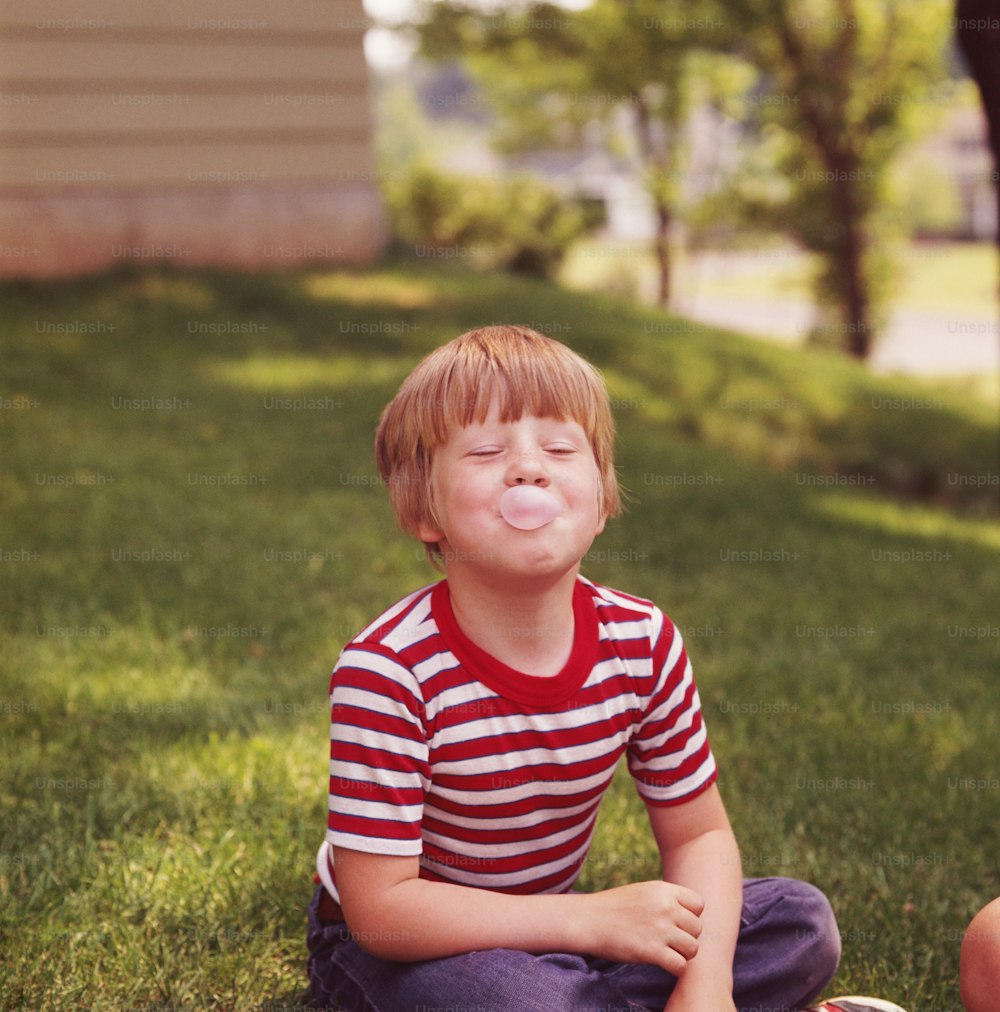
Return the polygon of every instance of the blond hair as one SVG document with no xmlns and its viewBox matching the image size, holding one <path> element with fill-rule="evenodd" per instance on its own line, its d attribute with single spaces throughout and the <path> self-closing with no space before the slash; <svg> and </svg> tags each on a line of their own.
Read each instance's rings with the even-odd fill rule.
<svg viewBox="0 0 1000 1012">
<path fill-rule="evenodd" d="M 609 518 L 621 513 L 621 497 L 613 460 L 614 424 L 609 400 L 600 372 L 562 343 L 522 326 L 489 326 L 466 332 L 427 355 L 408 376 L 382 414 L 375 437 L 376 464 L 386 486 L 401 529 L 417 537 L 422 521 L 437 527 L 430 484 L 433 453 L 458 428 L 484 422 L 495 399 L 501 422 L 514 422 L 525 414 L 576 421 L 584 430 L 592 448 L 599 473 L 601 510 Z M 437 545 L 426 546 L 432 560 L 441 554 Z"/>
</svg>

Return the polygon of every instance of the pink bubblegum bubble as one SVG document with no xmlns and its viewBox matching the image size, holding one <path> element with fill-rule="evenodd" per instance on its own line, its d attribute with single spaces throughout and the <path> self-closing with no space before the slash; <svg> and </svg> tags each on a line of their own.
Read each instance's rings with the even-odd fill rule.
<svg viewBox="0 0 1000 1012">
<path fill-rule="evenodd" d="M 523 530 L 533 530 L 541 527 L 555 519 L 563 510 L 554 496 L 543 488 L 532 485 L 516 485 L 507 489 L 500 498 L 499 508 L 504 520 L 513 527 Z"/>
</svg>

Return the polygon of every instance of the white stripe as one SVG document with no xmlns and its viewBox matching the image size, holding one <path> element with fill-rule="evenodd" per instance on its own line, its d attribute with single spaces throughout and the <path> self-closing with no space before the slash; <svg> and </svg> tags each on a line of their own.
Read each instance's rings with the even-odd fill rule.
<svg viewBox="0 0 1000 1012">
<path fill-rule="evenodd" d="M 331 862 L 333 860 L 328 841 L 324 840 L 319 847 L 316 859 L 316 864 L 317 872 L 323 885 L 328 893 L 332 896 L 335 901 L 339 902 L 339 894 L 336 888 L 329 870 L 328 855 Z"/>
<path fill-rule="evenodd" d="M 438 748 L 501 734 L 526 733 L 566 733 L 615 718 L 635 708 L 634 694 L 625 694 L 599 703 L 560 713 L 525 715 L 520 714 L 491 716 L 467 721 L 448 727 L 434 737 L 433 746 Z"/>
<path fill-rule="evenodd" d="M 359 763 L 331 759 L 329 766 L 330 776 L 339 780 L 360 782 L 368 790 L 372 784 L 377 785 L 376 790 L 380 787 L 410 789 L 419 786 L 426 790 L 430 785 L 430 781 L 424 777 L 416 776 L 411 773 L 380 768 L 374 769 Z"/>
<path fill-rule="evenodd" d="M 663 673 L 668 674 L 673 670 L 682 651 L 684 645 L 680 632 L 675 629 L 674 636 L 666 659 L 662 669 Z M 690 664 L 689 662 L 686 672 L 686 677 L 690 678 Z"/>
<path fill-rule="evenodd" d="M 331 695 L 331 703 L 335 702 L 340 705 L 351 706 L 366 710 L 370 710 L 379 715 L 398 716 L 413 724 L 417 723 L 416 719 L 411 711 L 400 701 L 388 698 L 382 693 L 347 685 L 337 685 Z"/>
<path fill-rule="evenodd" d="M 426 702 L 426 713 L 428 721 L 434 720 L 442 711 L 460 708 L 459 713 L 467 712 L 471 714 L 478 712 L 477 705 L 481 703 L 484 709 L 489 705 L 489 701 L 499 699 L 498 694 L 477 681 L 470 681 L 444 690 Z"/>
<path fill-rule="evenodd" d="M 420 823 L 424 808 L 423 804 L 411 805 L 396 805 L 384 802 L 357 800 L 339 795 L 330 798 L 329 810 L 336 813 L 360 816 L 372 819 L 380 819 L 400 823 Z"/>
<path fill-rule="evenodd" d="M 400 652 L 438 634 L 438 629 L 436 623 L 428 617 L 418 623 L 414 624 L 409 619 L 398 626 L 382 639 L 383 644 L 396 652 Z"/>
<path fill-rule="evenodd" d="M 400 663 L 386 657 L 380 653 L 359 648 L 347 648 L 342 652 L 338 661 L 338 667 L 348 666 L 374 672 L 392 681 L 404 689 L 417 699 L 414 689 L 415 680 L 412 672 Z"/>
<path fill-rule="evenodd" d="M 414 664 L 412 669 L 421 686 L 438 673 L 460 667 L 457 659 L 444 645 L 442 639 L 442 649 L 424 660 Z"/>
<path fill-rule="evenodd" d="M 630 768 L 638 770 L 670 771 L 677 768 L 693 755 L 697 753 L 707 740 L 707 734 L 703 723 L 701 728 L 690 738 L 682 751 L 649 760 L 637 760 L 630 762 Z M 660 747 L 660 742 L 656 739 L 651 739 L 652 745 L 648 746 L 656 749 Z M 643 750 L 647 749 L 647 743 L 643 743 Z M 690 726 L 690 720 L 685 728 Z"/>
<path fill-rule="evenodd" d="M 516 872 L 491 873 L 478 873 L 465 871 L 458 865 L 438 864 L 425 857 L 422 863 L 450 881 L 460 884 L 477 885 L 481 887 L 511 887 L 535 880 L 569 868 L 584 857 L 591 843 L 594 826 L 592 822 L 584 842 L 567 856 L 538 865 L 534 865 Z"/>
<path fill-rule="evenodd" d="M 666 801 L 676 799 L 690 793 L 703 783 L 711 774 L 715 767 L 714 759 L 710 753 L 694 773 L 680 781 L 668 786 L 652 785 L 637 779 L 636 786 L 640 796 L 656 801 Z"/>
<path fill-rule="evenodd" d="M 703 724 L 701 729 L 690 738 L 684 750 L 680 752 L 648 761 L 637 761 L 632 764 L 631 768 L 635 770 L 643 770 L 653 772 L 669 772 L 678 768 L 692 756 L 696 754 L 704 745 L 707 737 Z"/>
<path fill-rule="evenodd" d="M 591 583 L 596 591 L 596 602 L 600 608 L 600 602 L 607 602 L 617 607 L 635 612 L 651 617 L 660 610 L 651 601 L 643 603 L 627 597 L 611 588 L 604 586 L 598 587 Z"/>
<path fill-rule="evenodd" d="M 414 841 L 371 837 L 340 831 L 333 831 L 328 829 L 326 835 L 326 842 L 332 846 L 389 856 L 418 856 L 422 851 L 422 843 L 418 840 Z"/>
<path fill-rule="evenodd" d="M 671 694 L 657 705 L 655 709 L 648 714 L 647 722 L 651 724 L 664 719 L 677 707 L 681 705 L 693 679 L 692 666 L 688 660 L 682 677 Z M 701 705 L 696 692 L 692 698 L 690 707 L 682 711 L 678 722 L 668 730 L 671 734 L 690 725 L 693 711 Z M 639 741 L 644 745 L 649 741 L 657 740 L 662 734 L 652 736 L 640 736 Z M 682 722 L 687 716 L 687 723 Z"/>
<path fill-rule="evenodd" d="M 394 619 L 408 608 L 421 594 L 427 594 L 426 598 L 402 624 L 407 624 L 415 618 L 419 621 L 430 613 L 430 593 L 436 584 L 429 584 L 407 595 L 381 614 L 353 638 L 355 642 L 366 639 L 376 632 L 391 624 Z"/>
<path fill-rule="evenodd" d="M 617 641 L 627 641 L 644 639 L 648 641 L 650 624 L 648 618 L 639 620 L 631 620 L 607 621 L 601 624 L 605 634 L 605 638 Z"/>
<path fill-rule="evenodd" d="M 331 725 L 331 741 L 335 740 L 367 749 L 380 749 L 394 752 L 422 763 L 427 761 L 427 748 L 425 744 L 404 737 L 373 729 L 338 723 Z"/>
</svg>

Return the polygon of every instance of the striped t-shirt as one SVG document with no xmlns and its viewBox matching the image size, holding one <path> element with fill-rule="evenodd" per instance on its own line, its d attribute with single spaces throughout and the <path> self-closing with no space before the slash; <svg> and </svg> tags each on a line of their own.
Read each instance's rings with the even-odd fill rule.
<svg viewBox="0 0 1000 1012">
<path fill-rule="evenodd" d="M 421 878 L 520 894 L 564 892 L 572 888 L 586 856 L 602 798 L 623 752 L 642 799 L 653 805 L 673 805 L 693 798 L 714 782 L 717 774 L 690 665 L 678 630 L 654 604 L 578 577 L 574 590 L 574 646 L 565 667 L 553 677 L 538 677 L 509 668 L 475 645 L 457 626 L 446 579 L 405 596 L 353 639 L 343 650 L 331 676 L 331 748 L 328 829 L 317 860 L 318 877 L 336 900 L 331 845 L 385 855 L 420 856 Z"/>
</svg>

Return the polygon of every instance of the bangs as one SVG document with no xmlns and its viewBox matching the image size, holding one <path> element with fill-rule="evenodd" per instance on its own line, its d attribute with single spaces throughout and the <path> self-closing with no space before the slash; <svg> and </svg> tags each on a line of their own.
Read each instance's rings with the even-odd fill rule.
<svg viewBox="0 0 1000 1012">
<path fill-rule="evenodd" d="M 412 420 L 420 440 L 429 451 L 443 444 L 456 429 L 485 421 L 492 405 L 496 402 L 501 423 L 513 422 L 526 415 L 576 421 L 592 440 L 599 426 L 599 406 L 605 396 L 603 383 L 596 371 L 566 346 L 526 328 L 499 325 L 470 332 L 459 339 L 453 355 L 436 370 L 430 361 L 423 396 Z"/>
</svg>

